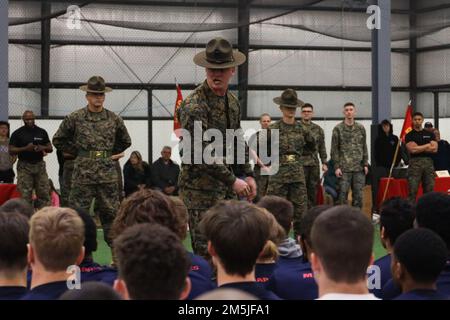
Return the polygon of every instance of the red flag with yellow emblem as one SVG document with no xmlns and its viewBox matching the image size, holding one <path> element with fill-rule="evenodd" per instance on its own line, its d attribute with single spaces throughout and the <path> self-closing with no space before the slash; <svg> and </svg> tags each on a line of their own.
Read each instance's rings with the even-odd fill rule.
<svg viewBox="0 0 450 320">
<path fill-rule="evenodd" d="M 402 129 L 400 136 L 400 139 L 404 144 L 406 135 L 413 129 L 412 126 L 412 111 L 411 101 L 410 101 L 406 111 L 405 117 Z"/>
</svg>

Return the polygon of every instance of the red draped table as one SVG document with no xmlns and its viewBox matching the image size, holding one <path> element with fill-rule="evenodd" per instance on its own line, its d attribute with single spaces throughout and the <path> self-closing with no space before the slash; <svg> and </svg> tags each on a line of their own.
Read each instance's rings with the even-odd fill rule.
<svg viewBox="0 0 450 320">
<path fill-rule="evenodd" d="M 8 200 L 14 198 L 18 198 L 21 196 L 17 189 L 17 185 L 15 184 L 0 184 L 0 205 L 1 205 Z"/>
<path fill-rule="evenodd" d="M 408 198 L 408 186 L 407 179 L 398 179 L 390 178 L 389 188 L 386 195 L 386 199 L 394 197 Z M 450 177 L 436 177 L 434 191 L 446 193 L 450 193 Z M 376 203 L 379 208 L 380 203 L 381 204 L 386 186 L 389 179 L 387 178 L 382 178 L 380 180 Z M 417 197 L 419 197 L 423 194 L 423 190 L 421 184 L 418 191 Z"/>
</svg>

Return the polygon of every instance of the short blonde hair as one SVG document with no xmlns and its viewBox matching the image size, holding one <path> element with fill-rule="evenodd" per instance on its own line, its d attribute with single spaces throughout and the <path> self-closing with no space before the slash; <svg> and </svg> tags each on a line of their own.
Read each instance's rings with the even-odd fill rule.
<svg viewBox="0 0 450 320">
<path fill-rule="evenodd" d="M 75 264 L 84 243 L 84 225 L 82 220 L 74 210 L 69 208 L 45 207 L 38 211 L 31 217 L 29 238 L 36 255 L 46 270 L 55 272 L 58 271 L 66 270 L 68 266 Z"/>
</svg>

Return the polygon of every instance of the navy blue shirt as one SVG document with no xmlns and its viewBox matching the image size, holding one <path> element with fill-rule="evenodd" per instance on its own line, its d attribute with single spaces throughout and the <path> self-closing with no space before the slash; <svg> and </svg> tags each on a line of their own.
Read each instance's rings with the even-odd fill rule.
<svg viewBox="0 0 450 320">
<path fill-rule="evenodd" d="M 394 300 L 449 300 L 449 297 L 438 292 L 438 291 L 434 290 L 420 289 L 416 289 L 418 290 L 413 290 L 402 294 L 395 298 Z"/>
<path fill-rule="evenodd" d="M 188 251 L 188 254 L 191 260 L 191 269 L 188 275 L 190 279 L 191 283 L 191 290 L 187 299 L 192 300 L 198 296 L 209 291 L 213 290 L 218 286 L 211 280 L 212 276 L 212 270 L 210 264 L 203 258 Z"/>
<path fill-rule="evenodd" d="M 250 282 L 244 282 L 228 283 L 221 286 L 219 287 L 222 288 L 231 288 L 240 290 L 248 293 L 262 300 L 281 300 L 280 297 L 279 297 L 272 292 L 264 288 L 265 287 L 261 284 L 256 282 L 248 281 Z"/>
<path fill-rule="evenodd" d="M 86 259 L 79 265 L 81 273 L 81 282 L 97 281 L 105 283 L 113 287 L 114 282 L 117 277 L 117 270 L 108 266 L 102 266 L 90 259 Z"/>
<path fill-rule="evenodd" d="M 375 265 L 379 267 L 381 272 L 380 277 L 380 281 L 381 287 L 370 290 L 370 292 L 374 294 L 377 298 L 382 298 L 382 289 L 388 281 L 392 278 L 391 269 L 391 256 L 392 255 L 388 254 L 374 261 L 373 265 Z"/>
<path fill-rule="evenodd" d="M 28 291 L 26 287 L 16 286 L 0 286 L 0 300 L 18 300 L 22 298 L 27 292 Z"/>
<path fill-rule="evenodd" d="M 436 282 L 437 290 L 440 293 L 446 296 L 450 296 L 450 261 L 447 261 L 446 265 L 444 269 L 439 276 Z M 387 300 L 395 299 L 397 297 L 401 294 L 401 289 L 394 283 L 391 278 L 385 285 L 382 290 L 382 299 Z"/>
<path fill-rule="evenodd" d="M 439 292 L 445 295 L 450 296 L 450 260 L 448 260 L 445 267 L 438 278 L 436 283 L 437 289 Z"/>
<path fill-rule="evenodd" d="M 309 262 L 305 262 L 302 257 L 296 258 L 282 258 L 280 257 L 278 261 L 277 266 L 272 276 L 267 285 L 267 288 L 283 299 L 292 300 L 313 300 L 318 298 L 318 288 Z"/>
<path fill-rule="evenodd" d="M 64 292 L 68 290 L 67 281 L 58 281 L 44 284 L 36 287 L 32 289 L 24 296 L 23 296 L 21 300 L 57 300 Z"/>
<path fill-rule="evenodd" d="M 256 264 L 255 269 L 255 274 L 256 282 L 261 283 L 265 286 L 271 277 L 276 267 L 276 263 L 269 263 L 267 264 Z"/>
<path fill-rule="evenodd" d="M 199 273 L 190 271 L 188 275 L 191 282 L 191 290 L 187 298 L 187 300 L 192 300 L 202 294 L 213 290 L 217 288 L 217 286 L 212 280 L 211 282 L 211 278 L 206 278 L 202 275 Z"/>
<path fill-rule="evenodd" d="M 200 256 L 196 255 L 191 252 L 187 252 L 191 260 L 191 272 L 196 272 L 207 278 L 211 279 L 212 275 L 212 270 L 210 265 L 205 259 Z"/>
</svg>

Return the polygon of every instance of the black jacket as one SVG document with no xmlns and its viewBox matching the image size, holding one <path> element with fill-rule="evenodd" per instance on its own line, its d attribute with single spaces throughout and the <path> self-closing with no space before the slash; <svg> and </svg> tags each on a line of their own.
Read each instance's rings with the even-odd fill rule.
<svg viewBox="0 0 450 320">
<path fill-rule="evenodd" d="M 396 148 L 399 138 L 393 134 L 392 124 L 390 130 L 389 135 L 386 135 L 382 129 L 382 125 L 379 125 L 378 130 L 378 135 L 375 141 L 375 157 L 376 165 L 390 169 L 394 156 Z M 399 165 L 401 158 L 401 154 L 399 149 L 396 160 L 395 166 Z"/>
<path fill-rule="evenodd" d="M 151 169 L 148 163 L 143 162 L 143 171 L 137 170 L 133 166 L 128 159 L 125 165 L 123 170 L 124 178 L 124 187 L 125 195 L 127 196 L 134 192 L 138 190 L 138 184 L 145 184 L 147 188 L 151 187 Z"/>
<path fill-rule="evenodd" d="M 152 178 L 153 186 L 162 190 L 167 187 L 174 186 L 178 189 L 178 179 L 180 171 L 179 165 L 174 162 L 170 160 L 168 165 L 165 164 L 163 159 L 160 158 L 154 162 L 152 166 Z"/>
</svg>

